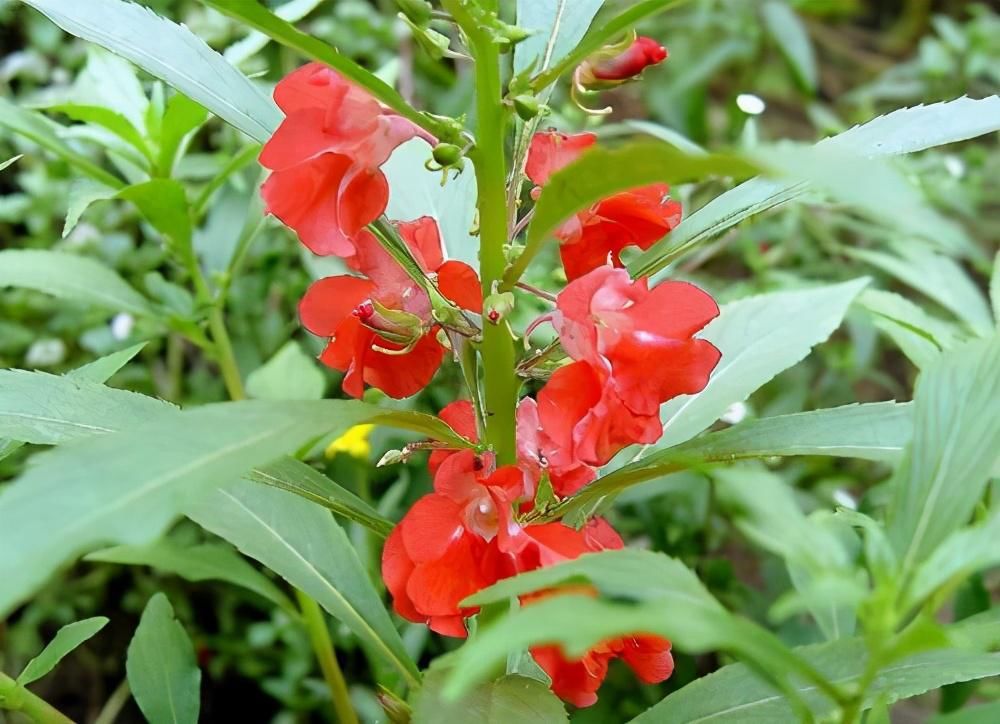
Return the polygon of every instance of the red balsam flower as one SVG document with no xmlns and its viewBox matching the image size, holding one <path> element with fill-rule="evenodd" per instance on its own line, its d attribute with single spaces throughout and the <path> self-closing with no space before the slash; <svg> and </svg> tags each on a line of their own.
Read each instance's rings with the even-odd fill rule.
<svg viewBox="0 0 1000 724">
<path fill-rule="evenodd" d="M 299 311 L 303 325 L 316 335 L 331 339 L 319 358 L 323 363 L 346 374 L 341 385 L 346 393 L 361 398 L 366 383 L 395 398 L 409 397 L 424 388 L 440 366 L 446 351 L 437 339 L 429 296 L 389 255 L 370 232 L 363 230 L 356 235 L 356 253 L 353 263 L 367 278 L 346 275 L 324 278 L 313 284 L 301 301 Z M 412 222 L 397 224 L 398 231 L 423 271 L 436 275 L 436 282 L 442 294 L 463 308 L 477 312 L 481 311 L 480 285 L 475 271 L 461 261 L 444 261 L 437 223 L 428 216 Z"/>
<path fill-rule="evenodd" d="M 609 264 L 619 267 L 623 266 L 620 256 L 625 247 L 636 246 L 644 251 L 668 233 L 681 221 L 681 204 L 669 199 L 669 185 L 654 184 L 610 196 L 576 215 L 560 227 L 556 234 L 560 241 L 560 253 L 567 278 L 573 280 L 596 268 Z M 536 186 L 543 186 L 552 174 L 569 164 L 596 142 L 596 135 L 589 133 L 570 135 L 551 130 L 536 134 L 530 144 L 526 168 L 527 175 Z"/>
<path fill-rule="evenodd" d="M 577 79 L 585 85 L 587 80 L 594 79 L 601 81 L 621 82 L 631 80 L 637 77 L 648 67 L 659 64 L 667 59 L 669 55 L 667 49 L 654 39 L 639 35 L 622 53 L 607 57 L 599 56 L 584 62 L 577 72 Z"/>
<path fill-rule="evenodd" d="M 287 76 L 276 85 L 274 99 L 287 116 L 265 145 L 259 162 L 273 172 L 261 188 L 268 211 L 297 232 L 302 243 L 315 253 L 349 258 L 355 255 L 355 240 L 361 231 L 385 211 L 389 192 L 388 183 L 380 168 L 399 145 L 416 136 L 434 141 L 413 123 L 390 111 L 365 92 L 322 64 L 311 62 Z"/>
</svg>

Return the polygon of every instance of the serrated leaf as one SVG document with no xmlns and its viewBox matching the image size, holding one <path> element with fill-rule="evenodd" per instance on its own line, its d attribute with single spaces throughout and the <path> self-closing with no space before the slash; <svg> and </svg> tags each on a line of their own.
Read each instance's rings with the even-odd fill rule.
<svg viewBox="0 0 1000 724">
<path fill-rule="evenodd" d="M 387 537 L 394 525 L 362 499 L 307 464 L 293 458 L 287 457 L 252 471 L 248 477 L 252 481 L 278 488 L 297 495 L 328 509 L 336 514 L 365 526 L 383 538 Z"/>
<path fill-rule="evenodd" d="M 245 481 L 240 481 L 216 490 L 186 506 L 186 513 L 201 526 L 234 544 L 245 554 L 259 561 L 315 600 L 332 615 L 377 651 L 412 683 L 418 680 L 419 672 L 407 653 L 397 631 L 372 584 L 368 573 L 343 530 L 328 511 L 288 492 Z"/>
<path fill-rule="evenodd" d="M 314 359 L 305 353 L 297 342 L 289 341 L 267 362 L 249 375 L 246 382 L 247 393 L 253 398 L 275 400 L 300 400 L 321 399 L 326 387 L 326 378 Z"/>
<path fill-rule="evenodd" d="M 597 13 L 604 4 L 604 0 L 516 0 L 516 19 L 518 27 L 534 33 L 514 47 L 514 74 L 520 73 L 534 64 L 532 72 L 536 74 L 546 70 L 573 50 L 586 33 Z"/>
<path fill-rule="evenodd" d="M 382 168 L 389 182 L 390 191 L 386 214 L 390 219 L 406 221 L 414 220 L 422 216 L 430 216 L 438 221 L 441 236 L 448 258 L 460 260 L 478 270 L 479 238 L 472 233 L 476 219 L 477 188 L 475 174 L 470 162 L 457 178 L 450 171 L 443 185 L 441 172 L 428 171 L 423 165 L 431 156 L 431 146 L 421 138 L 414 138 L 399 146 Z"/>
<path fill-rule="evenodd" d="M 52 375 L 47 373 L 10 369 L 0 371 L 0 436 L 35 444 L 54 445 L 77 439 L 114 431 L 172 415 L 177 410 L 172 405 L 154 398 L 124 390 L 115 389 L 78 377 Z"/>
<path fill-rule="evenodd" d="M 90 205 L 98 201 L 113 199 L 120 190 L 88 178 L 82 178 L 76 180 L 71 184 L 67 204 L 67 213 L 61 237 L 66 238 L 78 223 L 82 215 Z"/>
<path fill-rule="evenodd" d="M 660 408 L 664 425 L 664 435 L 656 444 L 657 449 L 667 448 L 689 439 L 715 422 L 731 404 L 742 401 L 779 373 L 803 359 L 815 345 L 826 340 L 840 324 L 850 304 L 867 283 L 867 278 L 811 289 L 770 293 L 741 300 L 723 306 L 721 315 L 707 326 L 700 336 L 712 342 L 723 354 L 705 389 L 700 394 L 677 397 Z"/>
<path fill-rule="evenodd" d="M 49 294 L 68 301 L 90 304 L 116 312 L 126 311 L 139 316 L 154 316 L 148 302 L 113 270 L 93 259 L 69 253 L 45 250 L 9 249 L 0 251 L 0 287 L 7 286 L 31 289 Z"/>
<path fill-rule="evenodd" d="M 802 87 L 814 93 L 817 87 L 819 74 L 813 47 L 806 27 L 794 10 L 783 0 L 769 0 L 761 8 L 764 25 L 782 53 Z"/>
<path fill-rule="evenodd" d="M 900 109 L 819 143 L 863 156 L 874 157 L 910 153 L 975 137 L 1000 130 L 1000 97 L 993 96 L 978 100 L 962 98 L 937 104 Z M 633 277 L 662 275 L 662 271 L 678 257 L 750 217 L 802 196 L 809 190 L 808 184 L 755 178 L 717 197 L 700 209 L 689 215 L 666 237 L 629 264 L 629 270 Z"/>
<path fill-rule="evenodd" d="M 67 377 L 79 380 L 85 380 L 97 383 L 105 383 L 145 348 L 147 342 L 142 342 L 119 351 L 113 352 L 81 366 L 66 373 Z"/>
<path fill-rule="evenodd" d="M 917 305 L 898 294 L 879 290 L 867 289 L 858 297 L 858 304 L 873 315 L 875 325 L 889 336 L 918 368 L 924 367 L 939 355 L 942 350 L 951 348 L 960 338 L 959 331 L 956 325 L 930 315 Z"/>
<path fill-rule="evenodd" d="M 297 608 L 279 588 L 227 545 L 216 543 L 206 543 L 184 547 L 168 537 L 149 544 L 140 546 L 119 546 L 98 551 L 87 555 L 84 559 L 88 561 L 137 566 L 149 566 L 159 571 L 177 575 L 191 582 L 221 581 L 244 588 L 283 608 L 295 616 L 298 612 Z"/>
<path fill-rule="evenodd" d="M 46 646 L 41 653 L 29 662 L 17 679 L 19 685 L 25 686 L 44 677 L 54 669 L 63 658 L 99 632 L 110 620 L 105 617 L 94 617 L 63 626 Z"/>
<path fill-rule="evenodd" d="M 465 721 L 486 724 L 555 724 L 568 721 L 568 717 L 561 701 L 540 681 L 520 675 L 506 675 L 495 681 L 481 684 L 459 699 L 453 700 L 444 696 L 442 691 L 450 670 L 446 663 L 434 664 L 425 675 L 421 687 L 414 695 L 412 703 L 414 724 L 434 724 L 445 721 Z"/>
<path fill-rule="evenodd" d="M 281 113 L 273 102 L 255 85 L 186 27 L 159 16 L 144 6 L 123 0 L 89 0 L 84 3 L 66 3 L 61 0 L 22 0 L 38 10 L 67 32 L 99 45 L 129 60 L 154 76 L 162 80 L 259 142 L 265 142 L 281 121 Z"/>
<path fill-rule="evenodd" d="M 458 441 L 453 432 L 433 416 L 381 409 L 355 401 L 327 400 L 306 402 L 249 401 L 217 404 L 174 413 L 115 433 L 100 434 L 45 454 L 19 478 L 0 491 L 0 581 L 0 617 L 4 616 L 66 562 L 102 545 L 119 544 L 138 545 L 157 539 L 195 497 L 208 494 L 221 485 L 326 435 L 338 434 L 360 423 L 379 423 Z"/>
<path fill-rule="evenodd" d="M 925 368 L 917 381 L 914 397 L 914 435 L 906 456 L 890 484 L 893 494 L 888 525 L 890 538 L 906 572 L 912 570 L 916 563 L 926 559 L 950 534 L 968 521 L 1000 456 L 1000 385 L 1000 334 L 990 339 L 971 342 L 951 349 Z"/>
<path fill-rule="evenodd" d="M 198 668 L 193 645 L 183 627 L 175 617 L 172 608 L 165 594 L 157 593 L 148 602 L 128 650 L 126 665 L 129 686 L 137 704 L 150 724 L 197 724 L 200 708 L 201 672 Z"/>
<path fill-rule="evenodd" d="M 137 75 L 135 67 L 125 59 L 96 45 L 87 46 L 87 60 L 82 71 L 75 79 L 68 98 L 73 102 L 101 106 L 122 115 L 136 129 L 143 129 L 150 104 Z"/>
</svg>

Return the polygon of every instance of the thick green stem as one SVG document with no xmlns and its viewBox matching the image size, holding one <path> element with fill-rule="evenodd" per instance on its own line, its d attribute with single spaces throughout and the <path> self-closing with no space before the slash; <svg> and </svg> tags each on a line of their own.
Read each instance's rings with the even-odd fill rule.
<svg viewBox="0 0 1000 724">
<path fill-rule="evenodd" d="M 477 26 L 460 2 L 448 2 L 447 6 L 468 36 L 475 57 L 476 77 L 477 141 L 471 156 L 475 166 L 479 194 L 478 205 L 480 225 L 480 257 L 482 286 L 484 297 L 493 293 L 494 286 L 502 278 L 506 262 L 504 250 L 508 234 L 506 186 L 505 129 L 507 113 L 503 103 L 499 51 L 492 39 Z M 515 351 L 513 338 L 507 325 L 485 323 L 481 348 L 484 376 L 486 439 L 496 453 L 499 465 L 515 463 L 515 413 L 519 384 L 515 372 Z"/>
<path fill-rule="evenodd" d="M 337 661 L 333 645 L 322 610 L 316 601 L 297 589 L 296 593 L 310 639 L 331 695 L 336 716 L 341 724 L 358 724 L 358 720 L 350 701 L 348 688 L 342 672 Z"/>
<path fill-rule="evenodd" d="M 230 398 L 234 400 L 242 400 L 246 396 L 241 376 L 236 361 L 231 342 L 225 322 L 223 311 L 219 306 L 214 306 L 208 318 L 216 353 L 216 360 L 219 365 Z"/>
<path fill-rule="evenodd" d="M 28 690 L 0 671 L 0 708 L 20 712 L 39 724 L 73 724 L 72 720 L 61 713 L 45 701 Z"/>
</svg>

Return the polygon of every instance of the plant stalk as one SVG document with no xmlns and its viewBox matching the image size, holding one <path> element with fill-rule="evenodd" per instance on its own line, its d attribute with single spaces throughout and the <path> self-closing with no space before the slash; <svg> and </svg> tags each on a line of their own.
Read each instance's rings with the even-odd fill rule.
<svg viewBox="0 0 1000 724">
<path fill-rule="evenodd" d="M 63 714 L 48 703 L 24 687 L 19 685 L 15 680 L 0 671 L 0 708 L 20 712 L 39 724 L 73 724 L 73 720 Z"/>
<path fill-rule="evenodd" d="M 336 715 L 340 724 L 358 724 L 358 718 L 352 706 L 346 681 L 338 663 L 323 613 L 318 603 L 303 592 L 295 590 L 309 636 L 332 698 Z"/>
</svg>

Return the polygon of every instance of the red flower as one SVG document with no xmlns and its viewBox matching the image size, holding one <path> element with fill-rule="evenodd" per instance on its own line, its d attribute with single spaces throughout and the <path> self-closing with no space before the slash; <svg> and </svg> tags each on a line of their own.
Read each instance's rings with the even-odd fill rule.
<svg viewBox="0 0 1000 724">
<path fill-rule="evenodd" d="M 498 546 L 498 533 L 503 520 L 509 518 L 509 501 L 522 496 L 523 477 L 515 467 L 505 467 L 488 474 L 484 462 L 469 449 L 452 455 L 441 464 L 434 479 L 435 492 L 418 500 L 387 539 L 382 558 L 382 573 L 397 613 L 408 620 L 427 624 L 432 630 L 445 635 L 462 637 L 466 635 L 462 619 L 475 613 L 479 609 L 463 609 L 458 605 L 464 598 L 514 573 L 513 561 Z"/>
<path fill-rule="evenodd" d="M 550 317 L 565 351 L 575 362 L 556 371 L 538 395 L 540 424 L 559 449 L 568 451 L 573 458 L 591 465 L 602 465 L 628 444 L 656 442 L 662 433 L 658 415 L 661 404 L 679 395 L 696 393 L 704 388 L 721 354 L 710 342 L 692 337 L 720 312 L 710 295 L 685 282 L 664 282 L 650 290 L 644 278 L 633 282 L 625 271 L 603 266 L 570 283 L 558 296 L 557 309 Z"/>
<path fill-rule="evenodd" d="M 561 226 L 556 235 L 561 240 L 560 251 L 567 278 L 573 280 L 598 267 L 608 264 L 621 267 L 620 253 L 627 247 L 636 246 L 645 250 L 668 233 L 681 221 L 681 205 L 669 199 L 669 185 L 654 184 L 610 196 L 578 214 Z M 526 168 L 527 176 L 537 185 L 544 185 L 552 174 L 573 161 L 597 139 L 593 134 L 586 133 L 570 136 L 553 130 L 534 135 L 531 143 Z"/>
<path fill-rule="evenodd" d="M 366 275 L 368 279 L 347 275 L 324 278 L 313 284 L 300 303 L 299 312 L 304 326 L 315 334 L 331 340 L 319 357 L 326 365 L 344 372 L 343 390 L 360 399 L 366 383 L 397 399 L 413 395 L 427 385 L 443 360 L 446 349 L 437 341 L 429 297 L 386 252 L 372 234 L 363 229 L 356 235 L 356 256 L 350 263 Z M 398 225 L 399 232 L 423 270 L 435 274 L 438 286 L 444 296 L 472 311 L 481 311 L 479 280 L 473 269 L 460 262 L 444 260 L 436 222 L 428 217 Z"/>
<path fill-rule="evenodd" d="M 388 183 L 380 168 L 396 147 L 416 135 L 432 140 L 413 123 L 391 112 L 362 90 L 322 64 L 310 63 L 289 74 L 275 88 L 274 99 L 287 116 L 263 148 L 260 163 L 273 172 L 261 188 L 267 210 L 296 231 L 304 245 L 317 254 L 350 257 L 355 253 L 355 240 L 360 231 L 384 212 L 388 201 Z"/>
<path fill-rule="evenodd" d="M 581 81 L 589 77 L 605 81 L 628 81 L 641 74 L 647 67 L 659 64 L 668 58 L 668 50 L 652 38 L 641 36 L 636 38 L 625 51 L 612 57 L 601 57 L 585 62 L 581 69 Z"/>
</svg>

